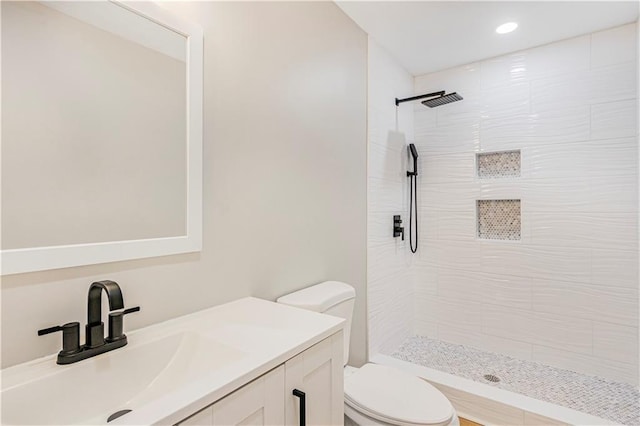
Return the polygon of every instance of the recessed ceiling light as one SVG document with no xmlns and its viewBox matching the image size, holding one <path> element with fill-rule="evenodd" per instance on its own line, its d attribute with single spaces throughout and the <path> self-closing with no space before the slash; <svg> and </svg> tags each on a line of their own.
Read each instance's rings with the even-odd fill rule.
<svg viewBox="0 0 640 426">
<path fill-rule="evenodd" d="M 496 32 L 499 34 L 504 34 L 509 33 L 515 30 L 518 26 L 519 25 L 515 22 L 508 22 L 501 25 L 496 28 Z"/>
</svg>

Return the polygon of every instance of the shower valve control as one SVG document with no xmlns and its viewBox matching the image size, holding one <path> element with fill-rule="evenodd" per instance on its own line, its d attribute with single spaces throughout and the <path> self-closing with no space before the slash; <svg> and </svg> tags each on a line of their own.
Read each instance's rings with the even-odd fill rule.
<svg viewBox="0 0 640 426">
<path fill-rule="evenodd" d="M 402 222 L 401 216 L 399 215 L 394 215 L 393 218 L 393 234 L 394 238 L 401 237 L 404 242 L 404 227 L 401 226 Z"/>
</svg>

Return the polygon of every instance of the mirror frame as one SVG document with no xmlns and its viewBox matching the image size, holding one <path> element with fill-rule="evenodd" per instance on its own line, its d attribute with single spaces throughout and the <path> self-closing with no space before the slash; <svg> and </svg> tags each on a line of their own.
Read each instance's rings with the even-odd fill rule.
<svg viewBox="0 0 640 426">
<path fill-rule="evenodd" d="M 141 16 L 186 37 L 187 131 L 186 139 L 187 145 L 187 188 L 186 235 L 169 237 L 54 246 L 5 250 L 0 251 L 0 275 L 6 275 L 145 258 L 201 251 L 202 247 L 202 159 L 203 133 L 203 30 L 195 24 L 186 22 L 154 3 L 148 2 L 109 1 L 111 4 Z"/>
</svg>

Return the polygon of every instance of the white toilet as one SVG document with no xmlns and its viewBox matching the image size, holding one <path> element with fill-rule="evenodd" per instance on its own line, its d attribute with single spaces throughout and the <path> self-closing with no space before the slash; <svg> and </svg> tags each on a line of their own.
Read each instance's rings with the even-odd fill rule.
<svg viewBox="0 0 640 426">
<path fill-rule="evenodd" d="M 346 424 L 366 425 L 431 426 L 459 426 L 459 419 L 449 400 L 432 385 L 419 378 L 390 367 L 369 363 L 359 368 L 347 366 L 351 325 L 355 296 L 355 289 L 347 284 L 335 281 L 327 281 L 281 297 L 276 302 L 288 305 L 340 317 L 346 320 L 344 331 L 344 383 Z"/>
</svg>

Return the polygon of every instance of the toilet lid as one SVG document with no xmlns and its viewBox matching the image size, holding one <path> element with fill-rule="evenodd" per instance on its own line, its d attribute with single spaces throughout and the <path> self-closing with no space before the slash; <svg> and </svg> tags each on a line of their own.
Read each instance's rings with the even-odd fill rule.
<svg viewBox="0 0 640 426">
<path fill-rule="evenodd" d="M 390 367 L 369 363 L 360 368 L 357 372 L 346 378 L 344 387 L 346 403 L 362 413 L 379 420 L 395 425 L 433 425 L 448 424 L 453 415 L 453 407 L 447 398 L 438 390 L 434 386 L 419 378 Z"/>
</svg>

